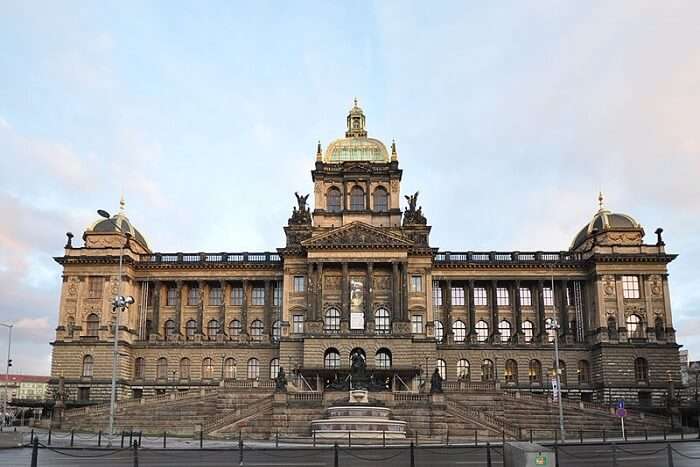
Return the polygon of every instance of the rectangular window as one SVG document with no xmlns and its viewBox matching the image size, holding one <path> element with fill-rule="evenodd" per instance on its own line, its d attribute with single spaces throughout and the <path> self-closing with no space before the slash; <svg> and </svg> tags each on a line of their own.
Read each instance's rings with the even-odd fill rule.
<svg viewBox="0 0 700 467">
<path fill-rule="evenodd" d="M 200 291 L 198 286 L 193 286 L 189 288 L 188 293 L 188 305 L 192 306 L 194 305 L 198 305 L 200 300 Z"/>
<path fill-rule="evenodd" d="M 636 299 L 640 298 L 639 280 L 637 276 L 622 276 L 623 290 L 623 297 L 630 299 Z"/>
<path fill-rule="evenodd" d="M 520 288 L 519 290 L 521 307 L 522 306 L 532 306 L 532 299 L 531 290 L 528 288 Z"/>
<path fill-rule="evenodd" d="M 440 306 L 443 304 L 442 301 L 442 290 L 440 287 L 439 281 L 433 281 L 433 287 L 432 291 L 433 299 L 433 305 L 436 306 Z"/>
<path fill-rule="evenodd" d="M 210 289 L 209 294 L 209 304 L 215 306 L 224 304 L 223 303 L 223 292 L 222 288 L 218 287 L 215 287 Z"/>
<path fill-rule="evenodd" d="M 543 290 L 543 296 L 544 306 L 553 306 L 553 294 L 552 289 L 548 287 L 544 287 Z"/>
<path fill-rule="evenodd" d="M 305 280 L 306 282 L 305 276 L 294 276 L 293 281 L 293 289 L 295 293 L 301 293 L 305 291 Z"/>
<path fill-rule="evenodd" d="M 104 277 L 88 277 L 88 290 L 89 298 L 101 298 L 102 296 L 104 281 Z"/>
<path fill-rule="evenodd" d="M 90 388 L 88 387 L 82 387 L 78 388 L 78 400 L 82 401 L 86 401 L 90 400 Z"/>
<path fill-rule="evenodd" d="M 423 316 L 421 315 L 412 315 L 411 319 L 412 329 L 412 333 L 415 334 L 423 334 L 424 331 L 423 326 Z"/>
<path fill-rule="evenodd" d="M 488 303 L 486 289 L 481 287 L 476 287 L 473 292 L 474 296 L 473 298 L 474 300 L 474 304 L 477 306 L 486 306 Z"/>
<path fill-rule="evenodd" d="M 507 288 L 498 288 L 496 289 L 496 293 L 497 305 L 500 306 L 509 306 L 509 293 Z"/>
<path fill-rule="evenodd" d="M 300 315 L 293 315 L 293 322 L 292 333 L 297 334 L 302 334 L 304 331 L 304 316 L 299 314 Z"/>
<path fill-rule="evenodd" d="M 169 306 L 175 306 L 177 303 L 178 290 L 176 286 L 169 286 L 167 292 L 167 296 L 166 305 Z"/>
<path fill-rule="evenodd" d="M 414 292 L 422 292 L 423 287 L 422 286 L 422 276 L 418 275 L 412 275 L 411 278 L 411 291 Z"/>
<path fill-rule="evenodd" d="M 461 287 L 451 288 L 451 295 L 452 305 L 457 306 L 463 306 L 465 303 L 464 293 L 464 289 Z"/>
<path fill-rule="evenodd" d="M 254 287 L 252 290 L 252 305 L 264 305 L 265 303 L 265 289 L 262 287 Z"/>
<path fill-rule="evenodd" d="M 233 287 L 231 291 L 231 305 L 235 305 L 239 306 L 242 305 L 243 301 L 243 288 L 241 287 Z"/>
<path fill-rule="evenodd" d="M 272 288 L 273 286 L 273 306 L 280 306 L 282 301 L 281 297 L 282 295 L 282 290 L 281 283 L 279 282 L 274 282 Z"/>
</svg>

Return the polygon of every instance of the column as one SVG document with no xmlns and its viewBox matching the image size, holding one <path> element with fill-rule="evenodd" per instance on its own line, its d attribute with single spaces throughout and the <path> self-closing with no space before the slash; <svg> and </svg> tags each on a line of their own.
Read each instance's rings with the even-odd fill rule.
<svg viewBox="0 0 700 467">
<path fill-rule="evenodd" d="M 402 291 L 400 310 L 401 321 L 405 321 L 408 320 L 408 270 L 408 266 L 406 262 L 402 262 L 401 265 Z"/>
<path fill-rule="evenodd" d="M 522 331 L 522 315 L 520 295 L 520 281 L 516 280 L 511 287 L 512 293 L 511 293 L 513 302 L 514 320 L 515 321 L 514 325 L 515 327 L 513 335 L 516 336 L 515 342 L 520 342 L 522 337 L 521 335 Z"/>
<path fill-rule="evenodd" d="M 319 320 L 322 313 L 323 305 L 323 263 L 319 262 L 317 265 L 317 269 L 316 294 L 317 299 L 314 314 L 314 319 Z"/>
<path fill-rule="evenodd" d="M 349 321 L 349 279 L 348 262 L 342 262 L 341 295 L 341 321 Z"/>
<path fill-rule="evenodd" d="M 248 334 L 248 313 L 248 280 L 243 278 L 242 285 L 242 293 L 241 316 L 241 334 L 246 335 Z"/>
<path fill-rule="evenodd" d="M 536 299 L 537 320 L 538 332 L 538 337 L 540 342 L 547 342 L 545 327 L 545 310 L 543 292 L 544 285 L 542 280 L 538 280 L 536 290 L 536 294 L 533 294 Z"/>
<path fill-rule="evenodd" d="M 366 289 L 367 293 L 366 308 L 366 317 L 367 323 L 374 323 L 374 286 L 373 277 L 374 279 L 373 270 L 373 262 L 367 262 L 367 284 Z"/>
<path fill-rule="evenodd" d="M 160 281 L 153 281 L 153 307 L 151 324 L 149 332 L 156 335 L 160 335 L 160 299 L 162 285 Z"/>
<path fill-rule="evenodd" d="M 264 299 L 263 322 L 264 328 L 272 337 L 272 296 L 271 283 L 269 279 L 265 279 L 264 282 Z"/>
<path fill-rule="evenodd" d="M 222 300 L 220 307 L 219 316 L 219 334 L 225 334 L 226 326 L 225 327 L 226 315 L 226 280 L 220 280 L 219 285 L 221 290 Z"/>
<path fill-rule="evenodd" d="M 400 302 L 401 288 L 398 262 L 392 262 L 392 300 L 391 321 L 400 319 Z"/>
<path fill-rule="evenodd" d="M 474 290 L 475 284 L 474 280 L 468 280 L 468 297 L 465 297 L 465 300 L 468 299 L 468 307 L 469 329 L 469 335 L 473 337 L 476 333 L 475 326 L 476 322 L 475 317 L 475 313 Z"/>
<path fill-rule="evenodd" d="M 184 289 L 183 285 L 183 281 L 176 281 L 176 301 L 175 326 L 175 330 L 176 334 L 181 334 L 182 309 L 182 294 Z"/>
<path fill-rule="evenodd" d="M 563 279 L 560 283 L 560 308 L 559 312 L 560 336 L 565 336 L 570 334 L 570 330 L 568 318 L 567 289 L 568 290 L 568 279 Z"/>
<path fill-rule="evenodd" d="M 445 336 L 453 336 L 452 321 L 452 285 L 451 280 L 444 281 L 445 284 L 443 296 L 443 302 L 445 313 L 444 312 L 445 320 L 444 324 L 445 330 Z M 447 338 L 446 342 L 451 342 L 451 339 Z"/>
<path fill-rule="evenodd" d="M 199 301 L 197 309 L 197 330 L 198 334 L 204 334 L 204 328 L 203 324 L 204 318 L 205 283 L 204 281 L 203 281 L 198 281 L 199 297 Z"/>
<path fill-rule="evenodd" d="M 307 274 L 306 303 L 306 320 L 313 321 L 315 316 L 315 308 L 314 281 L 314 263 L 308 263 L 307 268 Z"/>
<path fill-rule="evenodd" d="M 488 289 L 488 298 L 490 314 L 491 328 L 491 335 L 494 341 L 498 340 L 499 331 L 498 326 L 499 322 L 498 319 L 497 296 L 497 280 L 492 280 Z"/>
</svg>

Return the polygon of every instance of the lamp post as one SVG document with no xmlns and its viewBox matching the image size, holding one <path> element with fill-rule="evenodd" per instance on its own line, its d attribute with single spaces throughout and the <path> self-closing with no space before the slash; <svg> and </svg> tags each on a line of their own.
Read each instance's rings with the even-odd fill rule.
<svg viewBox="0 0 700 467">
<path fill-rule="evenodd" d="M 554 289 L 554 278 L 552 274 L 551 285 L 552 301 L 554 316 L 551 326 L 554 336 L 555 370 L 556 390 L 558 402 L 559 415 L 560 435 L 562 442 L 565 442 L 565 435 L 563 413 L 563 405 L 561 393 L 561 382 L 559 360 L 558 333 L 560 326 L 556 317 L 557 313 Z"/>
<path fill-rule="evenodd" d="M 2 420 L 1 425 L 4 426 L 6 418 L 8 401 L 9 401 L 9 370 L 12 365 L 11 353 L 12 331 L 14 324 L 0 323 L 1 326 L 8 328 L 8 348 L 7 352 L 6 373 L 5 387 L 3 403 L 3 407 Z"/>
<path fill-rule="evenodd" d="M 119 259 L 118 282 L 118 291 L 112 302 L 112 307 L 115 314 L 114 336 L 111 387 L 109 427 L 109 437 L 108 446 L 111 446 L 112 440 L 114 433 L 114 424 L 116 397 L 116 378 L 118 359 L 119 355 L 118 350 L 118 340 L 119 321 L 120 313 L 126 311 L 129 305 L 135 302 L 132 296 L 122 297 L 122 276 L 124 243 L 120 243 Z M 118 231 L 127 236 L 128 234 L 122 230 L 121 226 L 117 225 L 111 218 L 110 214 L 106 211 L 98 209 L 97 213 L 112 223 L 112 224 Z"/>
</svg>

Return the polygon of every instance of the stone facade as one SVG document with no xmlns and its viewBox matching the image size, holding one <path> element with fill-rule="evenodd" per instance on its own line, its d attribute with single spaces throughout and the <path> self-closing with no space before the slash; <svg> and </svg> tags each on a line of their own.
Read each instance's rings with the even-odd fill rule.
<svg viewBox="0 0 700 467">
<path fill-rule="evenodd" d="M 299 194 L 285 230 L 287 243 L 272 253 L 155 253 L 129 221 L 122 207 L 117 215 L 97 221 L 84 232 L 84 246 L 74 246 L 70 234 L 63 255 L 55 259 L 63 268 L 63 282 L 52 364 L 53 383 L 63 375 L 69 399 L 108 400 L 111 381 L 115 316 L 119 315 L 118 395 L 119 399 L 221 384 L 222 380 L 270 380 L 281 365 L 290 377 L 290 390 L 323 390 L 337 377 L 347 376 L 351 352 L 360 348 L 370 369 L 391 388 L 418 392 L 427 390 L 426 377 L 437 365 L 448 389 L 453 385 L 480 382 L 527 392 L 551 391 L 554 333 L 559 341 L 562 387 L 568 398 L 606 401 L 621 397 L 642 403 L 665 403 L 670 387 L 679 387 L 678 347 L 672 322 L 667 266 L 676 256 L 666 253 L 660 229 L 654 244 L 643 244 L 644 230 L 632 217 L 600 208 L 566 251 L 539 252 L 455 252 L 430 246 L 430 227 L 416 194 L 404 197 L 409 205 L 401 211 L 401 171 L 395 143 L 388 151 L 380 141 L 366 137 L 364 112 L 357 105 L 349 112 L 346 136 L 331 143 L 324 153 L 319 143 L 312 177 L 314 185 L 313 207 Z M 112 301 L 117 294 L 135 298 L 126 312 L 113 312 Z"/>
</svg>

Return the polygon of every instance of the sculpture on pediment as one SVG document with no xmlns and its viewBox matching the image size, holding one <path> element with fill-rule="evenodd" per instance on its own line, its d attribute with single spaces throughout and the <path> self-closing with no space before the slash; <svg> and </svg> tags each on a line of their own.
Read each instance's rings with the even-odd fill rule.
<svg viewBox="0 0 700 467">
<path fill-rule="evenodd" d="M 424 225 L 428 223 L 422 212 L 422 206 L 416 207 L 418 198 L 419 192 L 417 192 L 410 196 L 404 195 L 408 203 L 408 207 L 405 208 L 404 214 L 403 225 L 418 224 Z"/>
<path fill-rule="evenodd" d="M 289 218 L 288 223 L 291 225 L 310 225 L 312 222 L 310 210 L 307 206 L 307 202 L 309 194 L 305 195 L 301 195 L 296 192 L 294 192 L 297 202 L 297 206 L 293 207 L 293 212 L 291 218 Z"/>
</svg>

